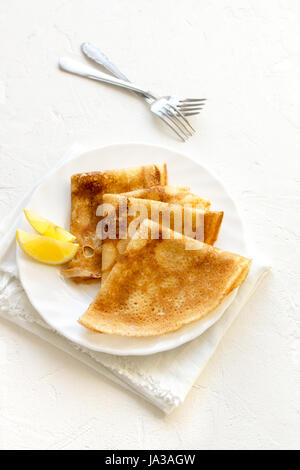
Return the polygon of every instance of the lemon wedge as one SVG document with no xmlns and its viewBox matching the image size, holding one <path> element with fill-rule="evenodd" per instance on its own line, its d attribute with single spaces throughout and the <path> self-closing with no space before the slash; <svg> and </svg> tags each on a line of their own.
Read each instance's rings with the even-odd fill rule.
<svg viewBox="0 0 300 470">
<path fill-rule="evenodd" d="M 18 229 L 16 232 L 16 238 L 20 247 L 26 255 L 41 263 L 56 265 L 64 264 L 74 257 L 77 251 L 79 245 L 77 244 L 56 240 L 52 238 L 31 233 L 28 233 Z"/>
<path fill-rule="evenodd" d="M 24 213 L 27 220 L 30 224 L 39 234 L 44 235 L 53 239 L 65 242 L 72 242 L 77 238 L 69 232 L 55 224 L 31 210 L 24 209 Z"/>
</svg>

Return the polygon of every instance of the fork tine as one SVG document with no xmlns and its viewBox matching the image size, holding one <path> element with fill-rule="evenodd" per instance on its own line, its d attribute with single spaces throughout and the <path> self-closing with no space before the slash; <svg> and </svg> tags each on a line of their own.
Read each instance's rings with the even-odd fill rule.
<svg viewBox="0 0 300 470">
<path fill-rule="evenodd" d="M 166 109 L 165 111 L 168 117 L 176 126 L 180 128 L 181 132 L 185 135 L 186 138 L 188 138 L 193 135 L 192 134 L 192 133 L 182 121 L 175 115 L 174 111 L 170 109 Z"/>
<path fill-rule="evenodd" d="M 189 105 L 183 104 L 182 104 L 176 106 L 180 109 L 184 109 L 188 110 L 195 107 L 200 107 L 202 108 L 206 105 L 203 103 L 194 103 Z"/>
<path fill-rule="evenodd" d="M 178 104 L 177 107 L 184 108 L 188 108 L 197 106 L 201 106 L 204 107 L 206 103 L 204 102 L 190 102 L 188 103 L 182 102 Z"/>
<path fill-rule="evenodd" d="M 206 102 L 205 101 L 189 102 L 182 101 L 176 106 L 182 108 L 184 107 L 185 108 L 197 106 L 205 106 Z"/>
<path fill-rule="evenodd" d="M 174 131 L 180 139 L 184 142 L 186 141 L 188 137 L 184 134 L 183 133 L 180 127 L 179 126 L 174 124 L 174 123 L 166 113 L 162 112 L 156 115 Z"/>
<path fill-rule="evenodd" d="M 174 119 L 177 119 L 180 124 L 191 137 L 195 132 L 195 129 L 193 128 L 189 122 L 178 108 L 170 104 L 166 105 L 172 110 L 172 114 L 174 117 Z M 182 120 L 179 119 L 180 116 Z"/>
<path fill-rule="evenodd" d="M 191 107 L 179 107 L 179 110 L 183 113 L 196 111 L 194 110 L 202 110 L 203 108 L 203 106 L 195 106 Z"/>
<path fill-rule="evenodd" d="M 176 107 L 182 110 L 183 109 L 184 109 L 188 110 L 189 108 L 200 107 L 204 107 L 206 103 L 204 102 L 191 102 L 185 103 L 187 102 L 181 102 L 176 105 Z"/>
<path fill-rule="evenodd" d="M 197 98 L 193 99 L 190 98 L 188 99 L 179 100 L 179 103 L 183 103 L 187 102 L 185 103 L 196 102 L 205 102 L 207 99 L 206 98 L 198 99 Z"/>
<path fill-rule="evenodd" d="M 188 117 L 188 116 L 192 116 L 200 114 L 200 111 L 196 111 L 192 112 L 185 112 L 184 115 Z"/>
<path fill-rule="evenodd" d="M 182 111 L 182 115 L 185 117 L 187 117 L 190 113 L 186 111 Z M 196 113 L 199 113 L 201 111 L 196 111 Z"/>
</svg>

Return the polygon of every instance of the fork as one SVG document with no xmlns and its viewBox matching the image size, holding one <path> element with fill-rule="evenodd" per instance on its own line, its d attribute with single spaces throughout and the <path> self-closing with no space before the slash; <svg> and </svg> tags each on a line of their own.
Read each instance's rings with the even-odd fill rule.
<svg viewBox="0 0 300 470">
<path fill-rule="evenodd" d="M 145 99 L 149 105 L 151 112 L 161 119 L 168 127 L 172 129 L 181 140 L 185 142 L 190 137 L 196 132 L 186 118 L 178 108 L 173 105 L 164 97 L 155 97 L 152 93 L 137 85 L 111 76 L 70 58 L 59 58 L 59 66 L 64 70 L 71 73 L 95 80 L 101 81 L 106 83 L 124 88 L 134 91 L 145 96 Z"/>
<path fill-rule="evenodd" d="M 112 74 L 118 78 L 125 81 L 130 81 L 110 60 L 99 48 L 88 42 L 84 42 L 81 46 L 82 52 L 90 59 L 102 66 Z M 164 96 L 168 103 L 179 110 L 185 116 L 190 116 L 199 114 L 204 105 L 206 100 L 205 98 L 199 99 L 187 98 L 189 99 L 182 98 L 175 96 Z M 141 95 L 144 99 L 148 99 L 145 95 Z"/>
</svg>

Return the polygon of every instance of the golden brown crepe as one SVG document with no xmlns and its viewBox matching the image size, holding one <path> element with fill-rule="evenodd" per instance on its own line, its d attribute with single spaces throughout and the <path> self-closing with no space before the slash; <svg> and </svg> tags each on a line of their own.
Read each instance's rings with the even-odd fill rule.
<svg viewBox="0 0 300 470">
<path fill-rule="evenodd" d="M 113 233 L 109 233 L 109 238 L 103 239 L 102 244 L 102 282 L 104 282 L 112 268 L 117 261 L 119 255 L 125 251 L 127 245 L 137 226 L 130 224 L 138 217 L 139 223 L 148 218 L 164 225 L 168 225 L 171 230 L 190 236 L 194 233 L 193 237 L 212 245 L 215 243 L 219 232 L 223 217 L 223 212 L 215 212 L 199 210 L 192 207 L 187 207 L 177 204 L 170 204 L 162 202 L 123 196 L 119 194 L 105 194 L 103 197 L 103 203 L 111 205 L 111 211 L 114 211 L 116 215 L 116 228 L 115 239 L 112 239 Z M 120 207 L 124 207 L 127 220 L 127 226 L 134 230 L 124 236 L 120 232 L 120 217 L 124 213 Z M 130 212 L 137 215 L 129 215 Z M 155 221 L 154 217 L 155 213 L 157 217 Z M 113 212 L 108 211 L 109 214 Z"/>
<path fill-rule="evenodd" d="M 124 193 L 121 194 L 127 197 L 131 197 L 143 199 L 155 200 L 167 203 L 185 205 L 189 205 L 192 207 L 197 207 L 198 209 L 209 210 L 210 206 L 210 202 L 194 194 L 190 193 L 190 188 L 186 187 L 181 187 L 173 186 L 167 185 L 169 186 L 156 186 L 148 188 L 140 189 Z"/>
<path fill-rule="evenodd" d="M 96 226 L 100 218 L 96 214 L 97 207 L 102 203 L 102 198 L 104 193 L 117 193 L 159 185 L 163 185 L 167 184 L 167 169 L 166 164 L 153 165 L 143 166 L 124 169 L 92 172 L 76 174 L 71 177 L 71 219 L 70 230 L 73 235 L 75 235 L 80 246 L 75 256 L 62 271 L 63 275 L 77 281 L 81 281 L 101 278 L 101 241 L 96 238 Z"/>
<path fill-rule="evenodd" d="M 86 312 L 79 319 L 79 323 L 88 328 L 101 333 L 141 337 L 162 335 L 176 330 L 185 325 L 200 319 L 214 311 L 231 291 L 243 283 L 249 271 L 251 260 L 222 250 L 196 240 L 178 239 L 166 239 L 141 239 L 145 228 L 153 227 L 153 222 L 145 220 L 130 242 Z M 186 246 L 188 242 L 193 245 L 193 250 L 187 250 Z"/>
</svg>

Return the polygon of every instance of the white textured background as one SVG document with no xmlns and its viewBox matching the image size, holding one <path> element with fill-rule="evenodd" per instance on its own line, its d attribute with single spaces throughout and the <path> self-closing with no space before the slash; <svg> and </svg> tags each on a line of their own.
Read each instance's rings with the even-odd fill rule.
<svg viewBox="0 0 300 470">
<path fill-rule="evenodd" d="M 110 143 L 134 140 L 166 145 L 189 153 L 214 170 L 222 179 L 238 202 L 246 218 L 248 231 L 258 250 L 264 254 L 273 266 L 273 272 L 236 321 L 183 405 L 167 418 L 140 399 L 117 387 L 62 353 L 9 323 L 0 321 L 0 448 L 50 449 L 205 448 L 296 448 L 300 441 L 300 319 L 299 315 L 300 167 L 300 42 L 299 37 L 300 3 L 295 0 L 73 0 L 0 0 L 0 217 L 5 215 L 43 171 L 58 160 L 66 148 L 75 141 Z M 132 78 L 158 91 L 208 97 L 209 101 L 201 116 L 194 121 L 199 133 L 186 144 L 180 144 L 162 130 L 138 98 L 127 93 L 58 71 L 57 60 L 60 55 L 79 55 L 80 42 L 88 40 L 97 44 Z"/>
</svg>

